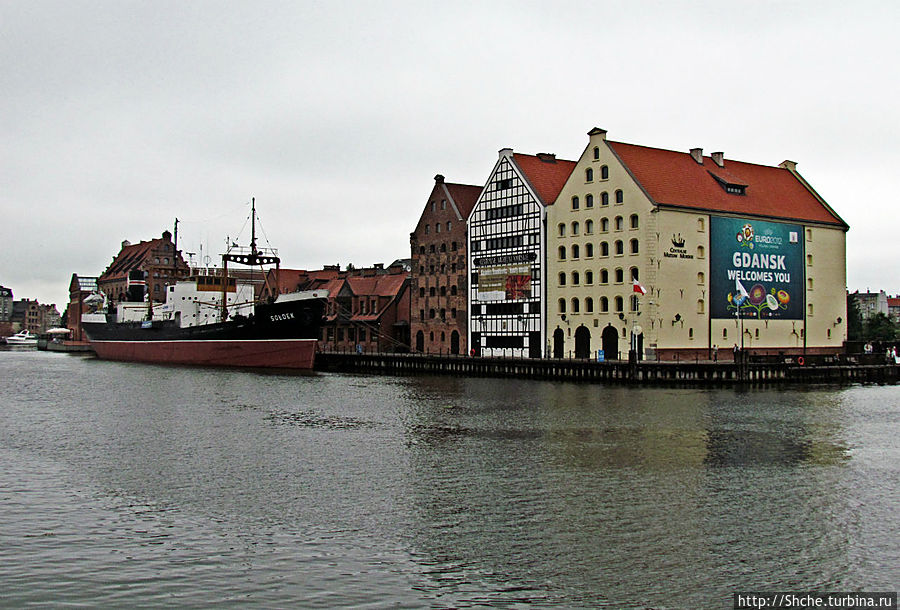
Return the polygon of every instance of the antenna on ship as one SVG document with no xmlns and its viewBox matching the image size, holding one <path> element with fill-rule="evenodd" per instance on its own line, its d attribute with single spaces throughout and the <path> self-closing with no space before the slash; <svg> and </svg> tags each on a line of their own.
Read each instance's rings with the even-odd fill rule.
<svg viewBox="0 0 900 610">
<path fill-rule="evenodd" d="M 256 239 L 255 226 L 256 222 L 255 201 L 255 196 L 251 200 L 251 240 L 250 244 L 251 252 L 251 256 L 257 256 L 258 254 L 256 243 Z"/>
</svg>

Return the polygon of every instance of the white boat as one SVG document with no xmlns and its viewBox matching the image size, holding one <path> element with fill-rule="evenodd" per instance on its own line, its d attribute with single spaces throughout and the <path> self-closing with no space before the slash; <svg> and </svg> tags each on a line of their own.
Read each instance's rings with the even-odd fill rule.
<svg viewBox="0 0 900 610">
<path fill-rule="evenodd" d="M 7 345 L 16 346 L 36 346 L 38 341 L 38 336 L 29 332 L 28 330 L 23 330 L 13 335 L 5 338 Z"/>
</svg>

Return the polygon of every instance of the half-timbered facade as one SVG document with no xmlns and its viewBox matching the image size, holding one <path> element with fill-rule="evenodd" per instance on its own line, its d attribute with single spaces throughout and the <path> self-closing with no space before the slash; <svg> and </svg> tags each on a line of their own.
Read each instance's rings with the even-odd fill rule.
<svg viewBox="0 0 900 610">
<path fill-rule="evenodd" d="M 469 350 L 477 355 L 542 358 L 545 350 L 545 284 L 546 236 L 545 223 L 547 206 L 552 205 L 574 166 L 575 162 L 557 159 L 553 154 L 526 155 L 514 153 L 512 149 L 501 149 L 498 160 L 468 220 L 469 320 Z"/>
</svg>

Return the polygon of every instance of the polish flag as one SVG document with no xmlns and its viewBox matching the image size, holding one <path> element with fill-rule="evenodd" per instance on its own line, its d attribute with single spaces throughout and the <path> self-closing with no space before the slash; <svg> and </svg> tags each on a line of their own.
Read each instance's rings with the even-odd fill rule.
<svg viewBox="0 0 900 610">
<path fill-rule="evenodd" d="M 647 291 L 646 290 L 637 280 L 633 280 L 633 292 L 638 293 L 642 294 L 640 295 L 645 295 Z"/>
</svg>

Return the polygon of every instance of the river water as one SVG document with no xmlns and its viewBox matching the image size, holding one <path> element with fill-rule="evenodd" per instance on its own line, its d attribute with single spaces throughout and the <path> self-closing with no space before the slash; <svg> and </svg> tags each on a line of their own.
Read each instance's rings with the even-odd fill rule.
<svg viewBox="0 0 900 610">
<path fill-rule="evenodd" d="M 859 386 L 755 390 L 633 388 L 515 380 L 313 374 L 280 374 L 112 363 L 44 351 L 0 351 L 0 589 L 3 607 L 38 605 L 185 607 L 421 608 L 512 607 L 731 608 L 734 591 L 895 591 L 900 573 L 900 387 Z"/>
</svg>

